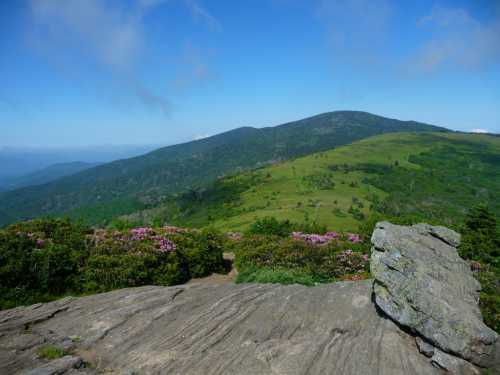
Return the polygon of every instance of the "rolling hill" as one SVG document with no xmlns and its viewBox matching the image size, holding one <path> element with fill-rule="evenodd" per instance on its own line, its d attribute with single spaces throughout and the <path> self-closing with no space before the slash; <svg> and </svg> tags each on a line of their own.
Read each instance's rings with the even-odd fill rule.
<svg viewBox="0 0 500 375">
<path fill-rule="evenodd" d="M 394 133 L 371 137 L 335 149 L 280 163 L 241 174 L 220 179 L 207 188 L 187 192 L 171 199 L 161 207 L 127 216 L 128 220 L 149 222 L 153 219 L 179 225 L 201 227 L 209 225 L 232 231 L 244 230 L 257 218 L 268 216 L 300 222 L 307 221 L 323 224 L 333 230 L 356 230 L 364 218 L 377 213 L 385 217 L 396 216 L 439 223 L 453 226 L 461 221 L 469 208 L 479 203 L 487 203 L 496 214 L 500 214 L 500 138 L 486 135 L 450 133 Z"/>
<path fill-rule="evenodd" d="M 264 128 L 245 127 L 200 140 L 162 148 L 142 156 L 117 161 L 103 165 L 39 186 L 20 189 L 0 194 L 0 226 L 13 221 L 47 215 L 59 215 L 67 213 L 87 219 L 90 223 L 101 224 L 116 216 L 155 206 L 173 193 L 178 193 L 192 186 L 203 186 L 224 175 L 330 149 L 378 134 L 397 132 L 448 131 L 443 128 L 412 121 L 402 121 L 386 118 L 363 112 L 339 111 L 324 114 L 274 127 Z"/>
</svg>

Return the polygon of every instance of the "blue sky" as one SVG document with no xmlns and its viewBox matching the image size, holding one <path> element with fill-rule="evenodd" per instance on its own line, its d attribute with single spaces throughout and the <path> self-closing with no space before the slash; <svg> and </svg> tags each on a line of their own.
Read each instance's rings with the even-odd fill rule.
<svg viewBox="0 0 500 375">
<path fill-rule="evenodd" d="M 362 110 L 390 117 L 428 122 L 459 130 L 500 132 L 500 1 L 488 0 L 452 1 L 322 0 L 3 0 L 0 6 L 0 146 L 74 146 L 112 144 L 170 144 L 190 140 L 241 126 L 270 126 L 324 112 L 343 109 Z"/>
</svg>

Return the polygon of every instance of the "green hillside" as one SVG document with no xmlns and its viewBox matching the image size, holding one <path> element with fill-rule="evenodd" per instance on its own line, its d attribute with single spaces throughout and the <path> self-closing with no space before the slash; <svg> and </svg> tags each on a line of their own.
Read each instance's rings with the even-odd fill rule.
<svg viewBox="0 0 500 375">
<path fill-rule="evenodd" d="M 0 226 L 14 221 L 47 215 L 68 214 L 85 218 L 89 223 L 104 224 L 113 217 L 156 206 L 171 194 L 181 192 L 192 185 L 205 186 L 221 176 L 292 158 L 326 150 L 377 134 L 404 131 L 447 131 L 442 128 L 410 121 L 399 121 L 362 112 L 343 111 L 324 114 L 275 127 L 258 129 L 249 127 L 241 128 L 201 140 L 163 148 L 142 156 L 108 163 L 40 186 L 24 188 L 0 194 Z"/>
<path fill-rule="evenodd" d="M 337 230 L 355 230 L 364 219 L 375 212 L 387 216 L 410 216 L 449 225 L 460 222 L 469 208 L 478 203 L 487 203 L 496 214 L 500 214 L 500 138 L 486 135 L 441 133 L 395 133 L 372 137 L 330 151 L 322 152 L 219 180 L 206 189 L 192 190 L 171 199 L 160 208 L 141 212 L 127 218 L 136 221 L 150 221 L 154 219 L 182 225 L 201 226 L 211 225 L 226 230 L 243 230 L 257 218 L 268 216 L 300 222 L 305 221 L 316 222 Z"/>
</svg>

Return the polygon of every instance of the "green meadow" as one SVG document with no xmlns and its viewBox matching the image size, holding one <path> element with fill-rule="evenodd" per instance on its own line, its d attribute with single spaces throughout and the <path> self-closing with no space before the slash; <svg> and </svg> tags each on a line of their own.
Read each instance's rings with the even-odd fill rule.
<svg viewBox="0 0 500 375">
<path fill-rule="evenodd" d="M 375 213 L 387 216 L 409 216 L 450 225 L 462 219 L 469 208 L 478 203 L 486 203 L 499 214 L 500 168 L 500 138 L 486 135 L 454 133 L 394 133 L 371 137 L 345 146 L 299 158 L 241 174 L 222 178 L 206 188 L 193 189 L 170 200 L 163 206 L 148 213 L 150 219 L 195 227 L 211 226 L 223 230 L 238 231 L 245 230 L 257 218 L 272 216 L 278 219 L 288 219 L 295 222 L 314 222 L 325 225 L 332 230 L 356 230 L 366 218 Z"/>
</svg>

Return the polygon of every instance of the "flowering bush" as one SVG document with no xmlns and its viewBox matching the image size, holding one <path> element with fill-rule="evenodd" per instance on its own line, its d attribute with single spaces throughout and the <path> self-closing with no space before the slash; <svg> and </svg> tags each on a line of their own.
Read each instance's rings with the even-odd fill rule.
<svg viewBox="0 0 500 375">
<path fill-rule="evenodd" d="M 361 273 L 365 272 L 369 261 L 368 255 L 357 252 L 353 252 L 351 249 L 347 249 L 336 254 L 336 267 L 335 272 L 337 276 L 341 275 L 357 273 Z"/>
<path fill-rule="evenodd" d="M 211 231 L 205 231 L 187 230 L 168 226 L 161 228 L 140 227 L 122 231 L 116 230 L 112 231 L 102 230 L 96 231 L 91 237 L 94 243 L 93 252 L 89 260 L 89 264 L 85 273 L 86 289 L 95 290 L 107 290 L 120 287 L 150 284 L 171 285 L 182 283 L 193 277 L 202 277 L 214 272 L 222 272 L 224 265 L 222 254 L 222 237 Z"/>
<path fill-rule="evenodd" d="M 368 255 L 362 252 L 363 248 L 361 239 L 359 235 L 351 233 L 344 234 L 335 232 L 328 232 L 324 234 L 310 234 L 299 232 L 294 232 L 287 239 L 276 236 L 268 236 L 256 235 L 244 237 L 236 246 L 236 257 L 238 269 L 243 273 L 249 269 L 274 269 L 280 271 L 289 270 L 302 275 L 310 275 L 317 282 L 331 281 L 349 275 L 355 275 L 359 278 L 366 277 L 369 262 Z M 246 277 L 249 281 L 252 277 Z"/>
<path fill-rule="evenodd" d="M 303 240 L 313 245 L 325 245 L 335 241 L 339 242 L 343 240 L 343 241 L 347 241 L 353 244 L 361 243 L 362 241 L 360 234 L 349 233 L 343 234 L 335 232 L 327 232 L 324 234 L 307 234 L 300 232 L 292 232 L 291 237 L 296 240 Z"/>
<path fill-rule="evenodd" d="M 144 227 L 116 230 L 92 230 L 66 220 L 45 219 L 17 224 L 0 231 L 0 308 L 12 307 L 17 305 L 49 300 L 61 294 L 106 291 L 118 288 L 149 284 L 162 285 L 172 285 L 182 283 L 193 277 L 202 277 L 214 272 L 223 272 L 225 264 L 222 256 L 223 250 L 224 238 L 216 232 L 208 231 L 187 230 L 173 227 L 156 228 Z"/>
<path fill-rule="evenodd" d="M 78 283 L 77 274 L 83 260 L 88 255 L 86 237 L 89 232 L 88 229 L 65 220 L 48 219 L 16 224 L 4 230 L 0 230 L 0 308 L 5 308 L 23 304 L 46 300 L 49 295 L 64 293 L 68 289 L 77 289 Z"/>
</svg>

